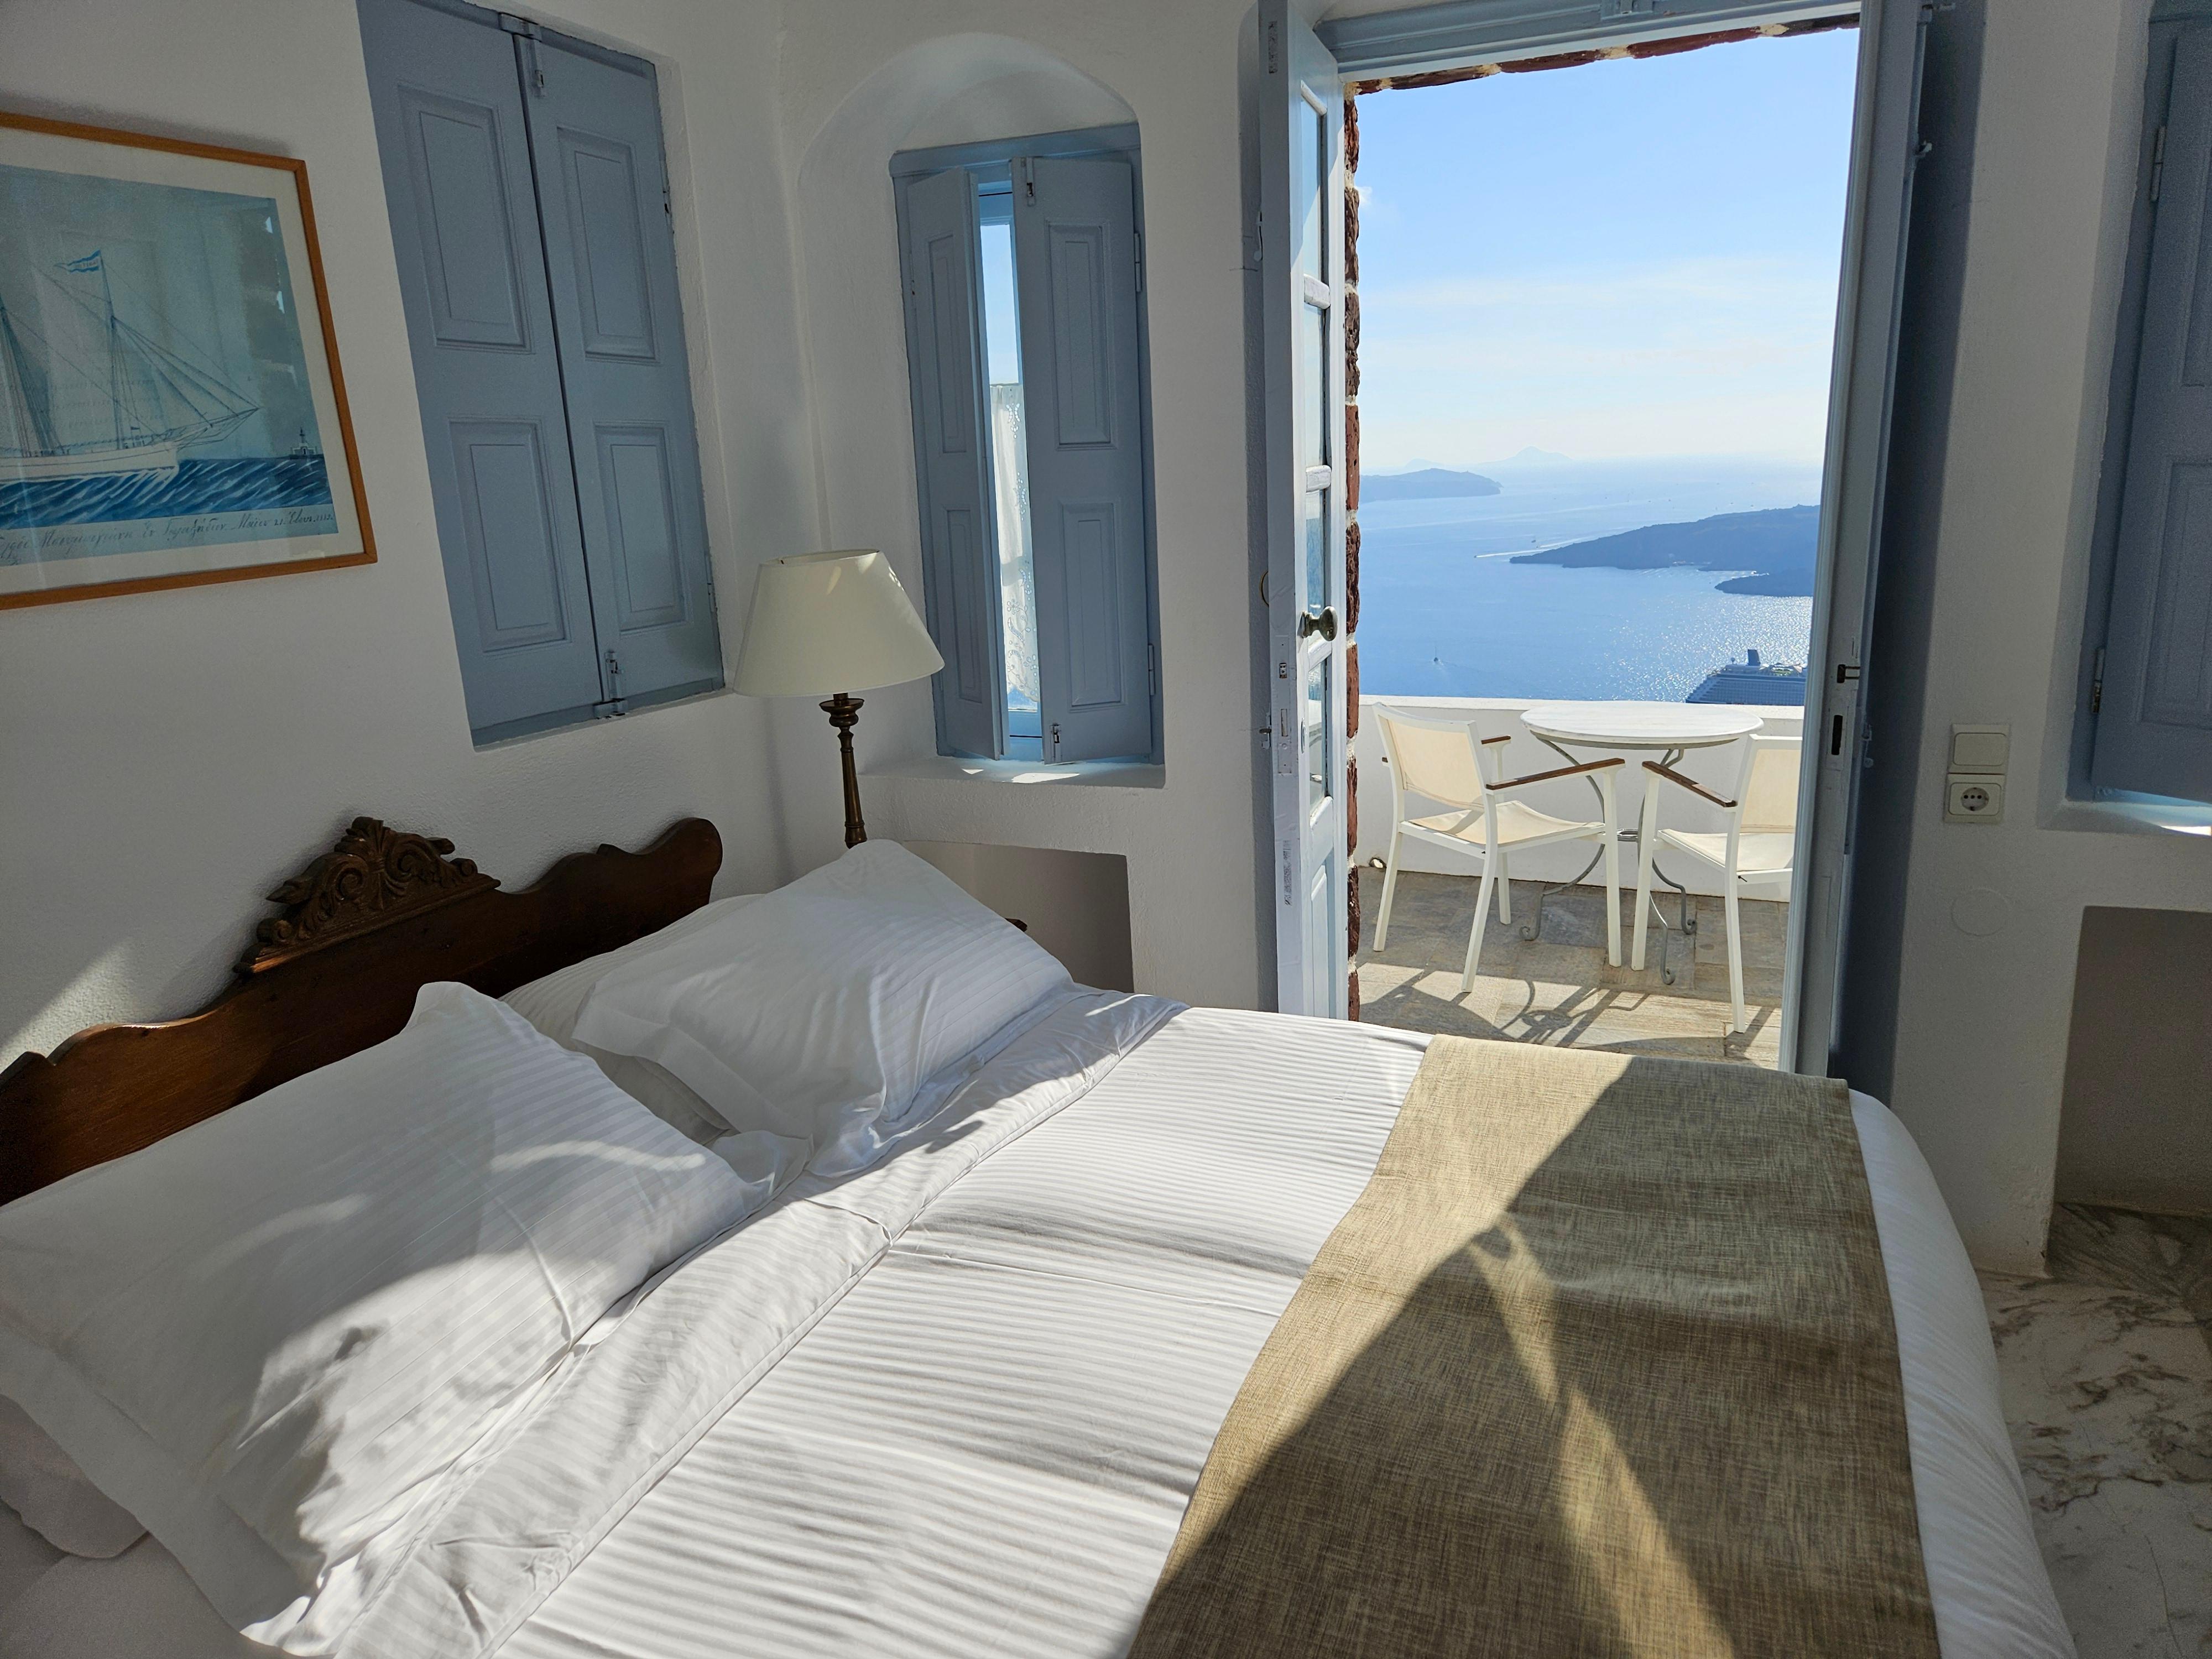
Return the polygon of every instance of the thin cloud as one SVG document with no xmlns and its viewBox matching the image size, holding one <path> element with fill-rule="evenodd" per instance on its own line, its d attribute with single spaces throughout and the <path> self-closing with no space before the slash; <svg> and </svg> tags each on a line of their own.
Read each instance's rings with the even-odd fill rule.
<svg viewBox="0 0 2212 1659">
<path fill-rule="evenodd" d="M 1834 274 L 1776 258 L 1707 258 L 1383 284 L 1362 290 L 1363 413 L 1384 431 L 1427 429 L 1517 447 L 1522 441 L 1583 454 L 1709 447 L 1717 453 L 1777 447 L 1817 455 L 1822 441 L 1832 340 Z"/>
</svg>

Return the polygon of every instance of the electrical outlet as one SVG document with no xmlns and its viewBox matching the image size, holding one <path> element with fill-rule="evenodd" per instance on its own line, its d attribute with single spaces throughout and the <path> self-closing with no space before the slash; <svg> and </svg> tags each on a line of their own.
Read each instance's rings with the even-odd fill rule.
<svg viewBox="0 0 2212 1659">
<path fill-rule="evenodd" d="M 2002 724 L 1955 724 L 1952 726 L 1943 818 L 1947 823 L 2002 823 L 2009 751 L 2009 727 Z"/>
<path fill-rule="evenodd" d="M 2002 821 L 2005 784 L 2001 777 L 1982 775 L 1954 773 L 1948 776 L 1944 817 L 1949 823 L 1996 823 Z"/>
</svg>

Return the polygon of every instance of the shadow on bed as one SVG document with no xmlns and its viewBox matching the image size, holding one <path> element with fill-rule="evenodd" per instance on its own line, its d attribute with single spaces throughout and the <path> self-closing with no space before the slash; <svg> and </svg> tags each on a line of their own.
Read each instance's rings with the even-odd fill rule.
<svg viewBox="0 0 2212 1659">
<path fill-rule="evenodd" d="M 1133 1656 L 1360 1655 L 1934 1655 L 1934 1626 L 1919 1551 L 1893 1332 L 1849 1105 L 1814 1086 L 1762 1091 L 1774 1079 L 1714 1064 L 1547 1054 L 1536 1065 L 1609 1061 L 1613 1075 L 1579 1106 L 1522 1058 L 1525 1111 L 1465 1091 L 1415 1121 L 1418 1083 L 1374 1181 L 1333 1237 L 1263 1352 L 1223 1430 L 1131 1653 Z M 1483 1055 L 1490 1084 L 1517 1066 Z"/>
</svg>

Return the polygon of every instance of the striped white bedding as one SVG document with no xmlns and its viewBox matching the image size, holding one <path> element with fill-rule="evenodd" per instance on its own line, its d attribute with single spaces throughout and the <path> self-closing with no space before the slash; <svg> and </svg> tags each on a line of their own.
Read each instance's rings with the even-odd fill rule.
<svg viewBox="0 0 2212 1659">
<path fill-rule="evenodd" d="M 362 1655 L 501 1652 L 515 1659 L 692 1659 L 844 1655 L 1091 1659 L 1123 1650 L 1219 1423 L 1262 1341 L 1332 1226 L 1363 1187 L 1419 1060 L 1422 1038 L 1380 1029 L 1088 995 L 1073 999 L 1012 1045 L 884 1164 L 837 1184 L 811 1182 L 669 1279 L 593 1352 L 596 1377 L 487 1462 L 496 1475 L 434 1531 L 441 1544 L 383 1623 L 362 1630 Z M 2072 1653 L 2034 1547 L 1998 1407 L 1994 1358 L 1971 1269 L 1922 1159 L 1893 1116 L 1863 1097 L 1855 1101 L 1897 1313 L 1924 1548 L 1948 1659 L 2015 1659 Z M 0 1656 L 157 1654 L 172 1659 L 242 1652 L 174 1569 L 133 1560 L 65 1564 L 41 1577 L 1 1621 Z M 568 1530 L 518 1528 L 516 1515 L 567 1512 Z"/>
</svg>

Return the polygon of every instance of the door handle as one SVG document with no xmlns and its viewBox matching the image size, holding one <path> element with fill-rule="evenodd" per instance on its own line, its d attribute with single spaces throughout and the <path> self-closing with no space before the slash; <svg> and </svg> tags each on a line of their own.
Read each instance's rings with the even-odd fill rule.
<svg viewBox="0 0 2212 1659">
<path fill-rule="evenodd" d="M 1326 641 L 1334 641 L 1337 637 L 1339 628 L 1337 616 L 1333 607 L 1324 607 L 1318 614 L 1304 613 L 1298 618 L 1297 633 L 1301 641 L 1318 632 Z"/>
</svg>

